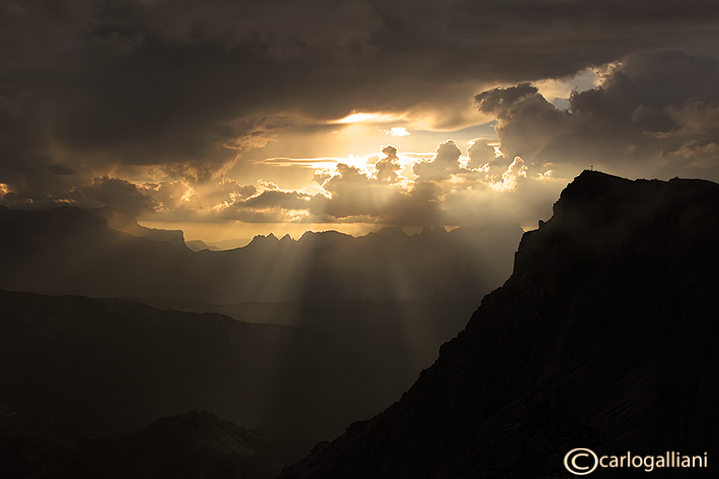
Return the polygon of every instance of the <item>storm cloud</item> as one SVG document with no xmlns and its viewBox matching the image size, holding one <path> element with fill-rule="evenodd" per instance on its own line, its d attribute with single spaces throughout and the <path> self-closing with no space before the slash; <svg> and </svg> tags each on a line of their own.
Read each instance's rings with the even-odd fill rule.
<svg viewBox="0 0 719 479">
<path fill-rule="evenodd" d="M 364 218 L 367 221 L 439 221 L 458 183 L 467 183 L 487 165 L 474 189 L 501 182 L 518 155 L 526 166 L 528 179 L 560 164 L 595 166 L 659 160 L 667 172 L 713 171 L 716 143 L 716 60 L 681 53 L 635 53 L 673 48 L 695 53 L 714 52 L 719 10 L 714 1 L 654 2 L 650 10 L 643 1 L 450 1 L 287 0 L 277 2 L 130 0 L 0 1 L 0 203 L 16 207 L 74 204 L 89 207 L 105 204 L 167 219 L 184 215 L 238 215 L 253 221 L 264 220 L 270 211 L 293 210 L 292 214 L 275 216 L 291 220 Z M 415 165 L 417 178 L 402 178 L 398 161 L 387 151 L 371 173 L 339 168 L 321 183 L 322 191 L 270 189 L 263 178 L 230 178 L 227 171 L 248 163 L 248 154 L 274 141 L 279 132 L 296 125 L 326 125 L 354 112 L 379 112 L 428 118 L 432 128 L 455 129 L 466 124 L 497 119 L 503 156 L 494 155 L 486 139 L 473 143 L 468 162 L 460 164 L 459 148 Z M 531 84 L 541 79 L 565 79 L 587 68 L 620 62 L 598 89 L 574 93 L 565 111 L 546 101 Z M 467 119 L 472 97 L 481 91 L 477 110 Z M 372 202 L 358 205 L 371 192 Z"/>
<path fill-rule="evenodd" d="M 499 119 L 496 127 L 501 143 L 501 149 L 507 156 L 519 156 L 533 163 L 535 171 L 586 168 L 593 167 L 629 176 L 697 176 L 719 180 L 719 61 L 708 57 L 692 56 L 675 51 L 634 54 L 609 67 L 598 88 L 572 92 L 567 109 L 559 109 L 549 102 L 529 83 L 486 91 L 475 97 L 478 109 Z"/>
</svg>

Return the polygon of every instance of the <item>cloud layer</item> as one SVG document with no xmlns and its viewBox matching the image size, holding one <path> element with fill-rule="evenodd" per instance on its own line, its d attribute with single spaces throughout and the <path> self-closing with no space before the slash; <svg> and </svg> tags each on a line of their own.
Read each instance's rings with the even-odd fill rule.
<svg viewBox="0 0 719 479">
<path fill-rule="evenodd" d="M 86 0 L 32 2 L 0 0 L 0 202 L 17 208 L 73 204 L 90 207 L 108 204 L 137 214 L 183 219 L 262 221 L 357 221 L 405 224 L 456 224 L 481 213 L 482 205 L 495 204 L 526 190 L 528 204 L 552 177 L 568 177 L 591 165 L 626 174 L 674 174 L 716 177 L 718 101 L 716 59 L 676 52 L 635 53 L 673 48 L 696 52 L 715 50 L 719 8 L 710 0 L 655 1 L 650 10 L 640 1 L 540 0 L 417 2 L 350 0 L 284 0 L 276 2 L 239 2 L 228 0 L 133 0 L 122 2 Z M 248 153 L 263 147 L 285 129 L 299 125 L 327 125 L 354 112 L 378 112 L 427 120 L 422 123 L 449 129 L 496 119 L 502 157 L 485 138 L 467 148 L 447 141 L 422 161 L 410 161 L 387 145 L 371 169 L 345 163 L 317 174 L 317 183 L 301 190 L 284 189 L 263 179 L 228 174 L 248 164 Z M 540 96 L 532 81 L 571 76 L 584 69 L 608 65 L 602 84 L 595 89 L 573 93 L 567 109 L 559 109 Z M 387 127 L 405 136 L 409 125 Z"/>
<path fill-rule="evenodd" d="M 561 169 L 570 166 L 593 167 L 631 176 L 697 176 L 719 180 L 719 62 L 713 58 L 690 56 L 676 51 L 630 55 L 608 69 L 598 88 L 573 92 L 567 109 L 558 109 L 541 96 L 535 87 L 528 83 L 486 91 L 476 96 L 476 104 L 481 111 L 498 119 L 497 130 L 503 152 L 511 156 L 518 155 L 533 164 L 535 169 Z"/>
</svg>

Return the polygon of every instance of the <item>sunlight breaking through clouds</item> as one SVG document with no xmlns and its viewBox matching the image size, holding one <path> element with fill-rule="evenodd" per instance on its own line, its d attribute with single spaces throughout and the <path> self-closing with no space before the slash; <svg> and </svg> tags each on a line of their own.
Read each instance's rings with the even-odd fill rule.
<svg viewBox="0 0 719 479">
<path fill-rule="evenodd" d="M 381 123 L 386 123 L 403 119 L 403 115 L 397 115 L 393 114 L 376 112 L 374 113 L 364 113 L 360 112 L 351 114 L 343 118 L 329 122 L 329 123 L 340 124 L 347 124 L 364 122 Z"/>
<path fill-rule="evenodd" d="M 410 134 L 405 127 L 394 127 L 388 130 L 380 130 L 380 132 L 387 136 L 395 136 L 399 137 L 406 136 L 410 136 Z"/>
<path fill-rule="evenodd" d="M 341 224 L 392 225 L 419 227 L 435 225 L 456 226 L 486 222 L 507 215 L 516 199 L 513 193 L 520 189 L 531 197 L 538 195 L 552 196 L 561 185 L 545 181 L 545 188 L 530 185 L 535 181 L 527 176 L 528 167 L 520 156 L 511 161 L 500 154 L 492 141 L 474 140 L 464 153 L 452 139 L 438 145 L 434 153 L 429 155 L 403 154 L 394 145 L 384 145 L 378 154 L 361 157 L 326 159 L 317 163 L 313 183 L 299 189 L 286 189 L 272 182 L 259 180 L 253 185 L 245 185 L 226 177 L 217 184 L 224 193 L 180 183 L 155 185 L 154 191 L 165 192 L 160 201 L 163 217 L 206 222 L 241 221 L 247 223 L 273 223 Z M 281 168 L 305 168 L 312 164 L 311 160 L 274 159 L 269 163 Z"/>
<path fill-rule="evenodd" d="M 662 3 L 649 17 L 644 7 L 635 2 L 591 2 L 592 15 L 581 7 L 585 2 L 504 2 L 499 6 L 474 2 L 440 3 L 412 8 L 392 2 L 243 2 L 208 0 L 181 2 L 9 2 L 0 59 L 0 124 L 3 130 L 0 169 L 0 204 L 12 208 L 47 208 L 67 204 L 90 208 L 108 206 L 129 211 L 147 221 L 289 221 L 401 222 L 414 225 L 474 221 L 476 216 L 506 215 L 504 198 L 521 196 L 527 204 L 540 200 L 539 189 L 559 186 L 589 167 L 628 177 L 696 177 L 719 180 L 717 37 L 707 29 L 719 16 L 712 2 L 687 2 L 679 6 Z M 390 141 L 396 149 L 396 160 L 379 150 Z M 319 183 L 312 181 L 317 170 L 335 180 Z M 361 197 L 373 203 L 366 207 L 349 207 Z M 511 169 L 518 156 L 527 171 Z M 452 138 L 459 153 L 449 146 L 434 148 Z M 261 182 L 278 185 L 273 191 Z"/>
<path fill-rule="evenodd" d="M 443 132 L 421 127 L 421 121 L 409 119 L 409 113 L 357 111 L 338 120 L 322 120 L 298 115 L 273 115 L 229 123 L 227 133 L 243 141 L 230 146 L 215 138 L 217 159 L 205 158 L 203 146 L 192 161 L 127 162 L 104 170 L 101 160 L 91 171 L 70 161 L 70 149 L 42 168 L 42 175 L 30 183 L 11 178 L 0 183 L 0 202 L 11 207 L 45 207 L 65 204 L 89 207 L 111 206 L 138 216 L 143 221 L 273 224 L 285 223 L 338 225 L 355 224 L 418 227 L 439 225 L 454 226 L 504 220 L 524 222 L 541 216 L 563 185 L 583 170 L 592 167 L 623 176 L 708 176 L 719 174 L 717 119 L 719 61 L 678 52 L 632 54 L 619 61 L 581 71 L 572 77 L 504 85 L 477 93 L 473 102 L 481 128 Z M 666 84 L 677 86 L 668 92 Z"/>
</svg>

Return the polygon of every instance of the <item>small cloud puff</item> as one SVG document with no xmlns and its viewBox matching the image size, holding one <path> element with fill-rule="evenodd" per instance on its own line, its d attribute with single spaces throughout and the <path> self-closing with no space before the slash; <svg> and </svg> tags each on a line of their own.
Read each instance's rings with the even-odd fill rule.
<svg viewBox="0 0 719 479">
<path fill-rule="evenodd" d="M 405 127 L 394 127 L 388 130 L 380 130 L 380 132 L 387 136 L 398 136 L 396 137 L 410 136 L 410 134 Z"/>
<path fill-rule="evenodd" d="M 438 146 L 432 159 L 428 161 L 424 161 L 414 164 L 412 171 L 422 180 L 441 180 L 449 178 L 451 175 L 459 172 L 461 152 L 453 140 L 447 140 Z"/>
</svg>

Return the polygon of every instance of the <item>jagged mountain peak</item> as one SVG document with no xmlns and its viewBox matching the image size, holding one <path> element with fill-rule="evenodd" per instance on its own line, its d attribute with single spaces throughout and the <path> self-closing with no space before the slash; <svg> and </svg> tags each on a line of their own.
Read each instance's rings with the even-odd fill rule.
<svg viewBox="0 0 719 479">
<path fill-rule="evenodd" d="M 400 227 L 394 226 L 396 227 L 387 227 L 380 230 L 375 233 L 376 235 L 384 237 L 395 238 L 401 238 L 403 239 L 408 237 L 407 233 Z"/>
<path fill-rule="evenodd" d="M 279 240 L 271 231 L 268 235 L 258 235 L 254 236 L 250 243 L 243 247 L 249 249 L 255 247 L 265 246 L 270 245 L 274 245 L 279 243 Z"/>
<path fill-rule="evenodd" d="M 418 235 L 421 237 L 436 237 L 440 235 L 447 234 L 448 232 L 444 226 L 425 226 Z"/>
</svg>

